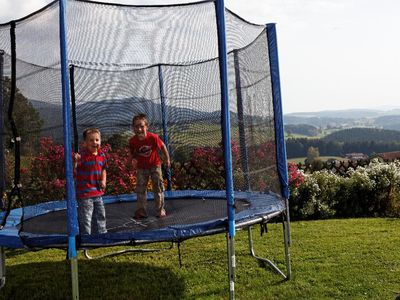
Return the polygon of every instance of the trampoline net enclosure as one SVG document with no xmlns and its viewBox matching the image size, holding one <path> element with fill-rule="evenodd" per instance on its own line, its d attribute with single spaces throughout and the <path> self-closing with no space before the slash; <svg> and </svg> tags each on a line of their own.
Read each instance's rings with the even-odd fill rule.
<svg viewBox="0 0 400 300">
<path fill-rule="evenodd" d="M 166 207 L 168 215 L 163 224 L 169 228 L 174 227 L 172 220 L 179 202 L 207 201 L 211 196 L 209 208 L 199 205 L 175 228 L 194 229 L 190 224 L 206 222 L 212 206 L 226 209 L 225 190 L 224 153 L 222 143 L 220 74 L 218 54 L 218 40 L 215 3 L 211 1 L 180 5 L 156 6 L 128 6 L 69 0 L 66 4 L 66 19 L 71 105 L 71 138 L 75 146 L 81 142 L 82 131 L 89 127 L 98 127 L 102 133 L 102 145 L 108 154 L 109 164 L 106 194 L 109 233 L 105 236 L 88 238 L 86 242 L 112 243 L 116 241 L 148 238 L 131 234 L 134 229 L 118 230 L 114 228 L 132 220 L 135 181 L 135 171 L 127 168 L 127 140 L 132 135 L 131 126 L 132 116 L 145 112 L 150 122 L 149 130 L 159 134 L 169 148 L 172 165 L 170 170 L 164 170 L 165 186 L 173 191 L 166 193 Z M 10 196 L 3 199 L 2 223 L 15 225 L 24 246 L 37 247 L 62 244 L 66 242 L 65 186 L 59 24 L 59 2 L 54 1 L 43 9 L 17 21 L 0 25 L 0 42 L 2 77 L 2 177 L 2 191 Z M 251 24 L 225 9 L 227 38 L 233 181 L 238 213 L 248 207 L 255 198 L 255 205 L 265 202 L 280 213 L 285 205 L 280 203 L 283 186 L 279 178 L 275 121 L 267 31 L 266 26 Z M 34 225 L 34 217 L 50 211 L 59 211 L 44 217 L 41 225 Z M 208 225 L 181 237 L 186 238 L 209 230 Z M 217 221 L 217 226 L 224 227 L 224 214 L 210 217 Z M 12 121 L 21 139 L 20 148 L 13 134 Z M 13 75 L 16 85 L 14 101 L 10 101 Z M 267 213 L 261 210 L 242 220 Z M 49 237 L 38 241 L 33 238 L 42 235 Z M 117 226 L 110 220 L 114 211 L 113 220 L 120 220 Z M 54 223 L 60 220 L 64 225 L 60 227 Z M 154 239 L 165 239 L 161 233 Z M 216 198 L 225 201 L 220 205 Z M 20 152 L 20 163 L 16 156 Z"/>
</svg>

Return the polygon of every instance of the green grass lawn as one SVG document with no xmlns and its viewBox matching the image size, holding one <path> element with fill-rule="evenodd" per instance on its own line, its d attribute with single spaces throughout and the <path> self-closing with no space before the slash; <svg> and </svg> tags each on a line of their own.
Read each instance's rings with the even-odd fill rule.
<svg viewBox="0 0 400 300">
<path fill-rule="evenodd" d="M 248 255 L 247 231 L 238 231 L 235 239 L 236 257 L 236 299 L 395 299 L 400 292 L 400 219 L 367 218 L 369 219 L 352 219 L 292 222 L 292 243 L 291 251 L 293 278 L 287 282 Z M 80 299 L 228 299 L 228 286 L 226 240 L 224 235 L 211 236 L 188 240 L 181 245 L 183 267 L 179 268 L 176 246 L 171 250 L 155 253 L 139 253 L 122 255 L 96 260 L 86 260 L 81 251 L 79 258 Z M 45 250 L 37 252 L 27 252 L 20 250 L 8 250 L 6 254 L 7 258 L 7 278 L 5 287 L 0 291 L 0 299 L 71 299 L 69 265 L 65 258 L 65 252 L 61 250 Z M 268 233 L 260 237 L 258 229 L 253 231 L 256 254 L 273 258 L 278 265 L 284 268 L 282 229 L 281 224 L 269 224 Z M 103 253 L 112 249 L 104 248 L 92 251 L 93 255 Z"/>
</svg>

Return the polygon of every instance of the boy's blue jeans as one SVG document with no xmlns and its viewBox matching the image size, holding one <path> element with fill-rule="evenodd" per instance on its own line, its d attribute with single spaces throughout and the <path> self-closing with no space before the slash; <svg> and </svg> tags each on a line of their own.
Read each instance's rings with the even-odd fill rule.
<svg viewBox="0 0 400 300">
<path fill-rule="evenodd" d="M 107 233 L 106 225 L 106 221 L 105 210 L 103 202 L 102 197 L 94 197 L 92 198 L 78 199 L 78 215 L 80 234 L 92 234 L 92 221 L 93 223 L 93 233 Z"/>
</svg>

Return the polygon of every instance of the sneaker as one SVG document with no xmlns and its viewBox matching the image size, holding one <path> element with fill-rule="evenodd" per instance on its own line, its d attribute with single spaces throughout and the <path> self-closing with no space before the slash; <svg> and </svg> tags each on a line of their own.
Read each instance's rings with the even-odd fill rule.
<svg viewBox="0 0 400 300">
<path fill-rule="evenodd" d="M 135 219 L 143 219 L 147 218 L 147 215 L 144 209 L 143 208 L 139 208 L 141 209 L 136 210 L 134 216 Z"/>
<path fill-rule="evenodd" d="M 162 209 L 158 216 L 158 218 L 161 218 L 166 217 L 166 213 L 165 209 Z"/>
</svg>

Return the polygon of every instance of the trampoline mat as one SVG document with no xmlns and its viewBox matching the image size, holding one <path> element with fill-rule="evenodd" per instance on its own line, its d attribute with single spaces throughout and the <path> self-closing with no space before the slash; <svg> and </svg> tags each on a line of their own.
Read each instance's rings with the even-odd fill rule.
<svg viewBox="0 0 400 300">
<path fill-rule="evenodd" d="M 227 203 L 225 198 L 208 198 L 196 199 L 165 199 L 165 208 L 168 216 L 161 218 L 155 217 L 155 210 L 154 201 L 148 201 L 148 218 L 139 220 L 134 219 L 134 214 L 136 202 L 121 202 L 106 204 L 106 225 L 107 229 L 110 233 L 117 232 L 134 232 L 157 229 L 172 226 L 186 225 L 200 223 L 212 220 L 226 219 L 227 213 Z M 47 213 L 24 221 L 21 232 L 36 234 L 67 234 L 66 210 L 60 210 Z M 235 204 L 236 213 L 244 210 L 250 205 L 249 201 L 242 199 L 236 199 Z"/>
</svg>

